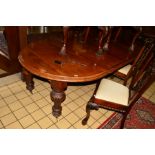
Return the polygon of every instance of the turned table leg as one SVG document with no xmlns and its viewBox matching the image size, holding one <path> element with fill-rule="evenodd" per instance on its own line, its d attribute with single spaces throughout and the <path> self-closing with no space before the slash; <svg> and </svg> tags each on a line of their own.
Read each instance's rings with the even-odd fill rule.
<svg viewBox="0 0 155 155">
<path fill-rule="evenodd" d="M 57 117 L 56 118 L 60 116 L 61 114 L 62 109 L 61 104 L 65 99 L 66 98 L 66 94 L 64 92 L 67 88 L 67 83 L 65 82 L 63 82 L 51 80 L 50 82 L 52 90 L 50 94 L 51 99 L 54 103 L 53 107 L 52 108 L 52 112 L 53 116 Z"/>
<path fill-rule="evenodd" d="M 26 82 L 26 89 L 28 89 L 32 94 L 32 91 L 34 88 L 33 75 L 25 69 L 23 67 L 22 76 L 22 80 Z"/>
</svg>

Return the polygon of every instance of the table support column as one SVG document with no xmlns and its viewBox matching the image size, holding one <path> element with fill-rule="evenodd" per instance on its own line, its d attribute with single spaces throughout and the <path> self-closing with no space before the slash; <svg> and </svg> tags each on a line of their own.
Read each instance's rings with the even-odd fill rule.
<svg viewBox="0 0 155 155">
<path fill-rule="evenodd" d="M 67 83 L 65 82 L 63 82 L 51 80 L 50 82 L 52 90 L 50 94 L 51 99 L 54 103 L 53 107 L 52 108 L 52 112 L 53 116 L 57 117 L 56 118 L 60 116 L 61 114 L 62 109 L 61 104 L 65 99 L 66 97 L 66 95 L 64 91 L 67 89 Z"/>
</svg>

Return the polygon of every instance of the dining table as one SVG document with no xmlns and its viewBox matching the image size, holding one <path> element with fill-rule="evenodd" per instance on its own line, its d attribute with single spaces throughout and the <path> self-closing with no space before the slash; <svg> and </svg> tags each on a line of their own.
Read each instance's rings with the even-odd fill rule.
<svg viewBox="0 0 155 155">
<path fill-rule="evenodd" d="M 98 44 L 97 39 L 92 39 L 87 41 L 84 45 L 82 41 L 79 37 L 75 36 L 70 37 L 68 42 L 66 46 L 66 50 L 65 53 L 61 53 L 61 48 L 63 44 L 63 40 L 56 36 L 54 37 L 40 40 L 29 43 L 26 47 L 21 50 L 18 58 L 20 63 L 23 68 L 23 78 L 26 82 L 26 88 L 32 92 L 34 88 L 33 75 L 41 77 L 48 80 L 51 87 L 50 95 L 51 99 L 54 103 L 52 107 L 52 113 L 56 118 L 60 116 L 62 112 L 62 104 L 66 97 L 65 92 L 69 83 L 77 83 L 93 81 L 100 79 L 109 75 L 113 73 L 122 67 L 128 64 L 133 60 L 133 56 L 130 55 L 128 48 L 124 48 L 124 50 L 120 50 L 116 47 L 110 46 L 108 50 L 104 51 L 102 55 L 98 55 L 97 52 L 98 48 Z"/>
</svg>

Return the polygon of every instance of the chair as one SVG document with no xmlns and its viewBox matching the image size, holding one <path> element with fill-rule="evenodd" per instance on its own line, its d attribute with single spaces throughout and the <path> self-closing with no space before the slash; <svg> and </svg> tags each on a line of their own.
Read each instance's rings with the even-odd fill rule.
<svg viewBox="0 0 155 155">
<path fill-rule="evenodd" d="M 127 46 L 127 47 L 131 52 L 135 50 L 136 42 L 142 31 L 142 27 L 137 27 L 131 26 L 133 27 L 129 26 L 131 27 L 113 27 L 112 30 L 114 32 L 110 32 L 113 33 L 111 37 L 111 41 L 113 36 L 113 39 L 113 43 L 121 43 L 121 46 L 123 42 L 123 45 Z"/>
<path fill-rule="evenodd" d="M 132 73 L 130 73 L 136 66 L 138 62 L 139 62 L 142 55 L 146 47 L 144 45 L 138 53 L 137 57 L 135 58 L 133 63 L 131 64 L 133 65 L 129 64 L 124 67 L 123 67 L 113 74 L 116 75 L 118 77 L 119 77 L 124 80 L 123 85 L 127 85 L 126 84 L 128 80 L 131 75 L 130 74 Z"/>
<path fill-rule="evenodd" d="M 137 39 L 142 31 L 142 27 L 135 27 L 137 28 L 132 28 L 134 29 L 134 33 L 132 37 L 130 38 L 132 38 L 130 42 L 129 41 L 129 45 L 127 45 L 127 47 L 129 50 L 130 51 L 129 56 L 131 56 L 135 57 L 134 52 L 136 44 Z M 136 58 L 132 63 L 125 66 L 120 69 L 114 73 L 115 76 L 124 80 L 125 80 L 125 77 L 126 79 L 128 73 L 132 66 L 133 68 L 137 60 Z M 122 30 L 122 27 L 120 27 L 116 33 L 114 40 L 114 42 L 118 42 L 117 41 Z M 124 49 L 121 49 L 121 45 L 119 48 L 121 50 L 122 50 Z"/>
<path fill-rule="evenodd" d="M 107 51 L 108 49 L 108 44 L 110 40 L 111 28 L 112 27 L 104 26 L 98 26 L 99 33 L 98 40 L 98 52 L 97 50 L 96 55 L 100 56 L 101 55 L 105 52 L 103 51 Z M 90 32 L 90 27 L 87 27 L 84 38 L 84 43 L 86 43 L 88 39 L 88 36 Z M 103 41 L 105 40 L 105 42 L 103 45 Z"/>
<path fill-rule="evenodd" d="M 102 55 L 103 51 L 102 45 L 103 41 L 106 37 L 109 31 L 109 27 L 107 26 L 98 26 L 99 33 L 98 40 L 98 49 L 97 53 L 98 55 Z M 63 45 L 60 51 L 60 54 L 65 55 L 66 53 L 66 48 L 68 41 L 68 37 L 69 31 L 71 27 L 69 26 L 64 26 L 63 29 Z M 90 28 L 89 26 L 85 28 L 84 32 L 84 36 L 82 42 L 83 40 L 83 44 L 87 44 L 85 43 L 87 42 L 91 27 Z M 105 45 L 104 47 L 106 48 Z"/>
<path fill-rule="evenodd" d="M 126 80 L 130 81 L 127 85 L 123 85 L 113 81 L 105 78 L 101 79 L 100 83 L 98 83 L 95 91 L 89 102 L 87 103 L 86 110 L 87 115 L 86 116 L 82 121 L 83 126 L 84 125 L 88 123 L 87 122 L 90 116 L 90 111 L 93 110 L 97 110 L 100 108 L 102 108 L 110 110 L 124 114 L 122 119 L 120 128 L 123 128 L 127 115 L 134 104 L 140 97 L 144 92 L 152 83 L 155 79 L 155 60 L 153 52 L 152 53 L 154 44 L 153 43 L 149 41 L 148 43 L 148 40 L 142 48 L 139 54 L 136 59 L 138 59 L 135 65 L 130 70 L 128 76 Z"/>
</svg>

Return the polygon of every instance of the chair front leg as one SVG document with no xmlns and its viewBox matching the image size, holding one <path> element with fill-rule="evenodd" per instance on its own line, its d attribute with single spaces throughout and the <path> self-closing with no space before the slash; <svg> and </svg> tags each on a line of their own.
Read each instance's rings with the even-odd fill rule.
<svg viewBox="0 0 155 155">
<path fill-rule="evenodd" d="M 86 109 L 86 113 L 87 113 L 86 117 L 82 120 L 82 125 L 86 125 L 88 120 L 90 116 L 90 111 L 93 110 L 98 110 L 99 108 L 100 107 L 96 104 L 90 101 L 87 103 Z"/>
</svg>

